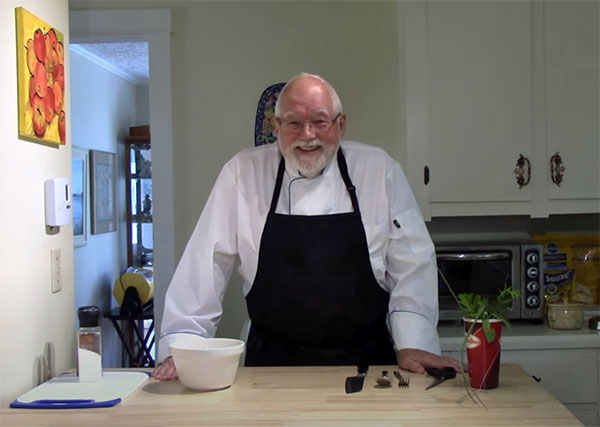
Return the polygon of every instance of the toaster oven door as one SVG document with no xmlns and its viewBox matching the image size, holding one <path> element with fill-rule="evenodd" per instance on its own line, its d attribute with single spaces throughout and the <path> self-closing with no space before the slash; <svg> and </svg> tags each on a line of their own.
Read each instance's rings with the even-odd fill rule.
<svg viewBox="0 0 600 427">
<path fill-rule="evenodd" d="M 508 286 L 514 289 L 519 289 L 519 273 L 520 252 L 518 247 L 504 246 L 503 247 L 471 248 L 437 248 L 438 277 L 438 289 L 440 320 L 454 320 L 460 318 L 459 307 L 449 288 L 457 295 L 461 293 L 476 293 L 486 296 L 496 296 L 504 287 Z M 504 314 L 511 320 L 520 317 L 520 303 L 516 300 L 509 311 Z"/>
</svg>

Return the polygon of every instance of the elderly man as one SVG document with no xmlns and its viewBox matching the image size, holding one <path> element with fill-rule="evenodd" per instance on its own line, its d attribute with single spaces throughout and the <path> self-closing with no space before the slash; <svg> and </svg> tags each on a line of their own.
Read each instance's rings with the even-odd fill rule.
<svg viewBox="0 0 600 427">
<path fill-rule="evenodd" d="M 222 311 L 222 299 L 237 257 L 240 261 L 238 271 L 245 280 L 244 289 L 251 326 L 247 342 L 246 366 L 287 365 L 396 364 L 401 368 L 421 374 L 426 367 L 461 366 L 455 359 L 441 357 L 437 331 L 437 278 L 434 248 L 406 179 L 399 165 L 381 149 L 343 140 L 347 119 L 334 88 L 319 76 L 303 74 L 289 81 L 280 94 L 275 111 L 278 143 L 242 151 L 232 158 L 223 168 L 176 270 L 166 296 L 158 360 L 165 360 L 154 372 L 157 379 L 174 379 L 177 374 L 171 358 L 165 358 L 168 344 L 186 334 L 213 337 Z"/>
</svg>

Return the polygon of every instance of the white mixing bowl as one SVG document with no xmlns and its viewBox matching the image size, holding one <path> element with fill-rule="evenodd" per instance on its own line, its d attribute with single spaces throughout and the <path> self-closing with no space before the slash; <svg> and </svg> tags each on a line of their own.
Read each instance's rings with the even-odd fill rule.
<svg viewBox="0 0 600 427">
<path fill-rule="evenodd" d="M 216 390 L 228 387 L 232 384 L 236 374 L 241 354 L 244 350 L 245 343 L 241 340 L 224 338 L 204 338 L 197 336 L 191 336 L 169 344 L 169 351 L 173 358 L 180 382 L 187 388 L 202 391 Z"/>
</svg>

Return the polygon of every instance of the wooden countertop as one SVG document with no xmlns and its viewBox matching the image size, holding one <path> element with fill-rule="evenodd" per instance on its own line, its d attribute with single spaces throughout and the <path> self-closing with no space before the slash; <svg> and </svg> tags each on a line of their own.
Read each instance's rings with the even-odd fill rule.
<svg viewBox="0 0 600 427">
<path fill-rule="evenodd" d="M 4 408 L 0 410 L 0 426 L 126 426 L 229 425 L 233 426 L 298 425 L 403 425 L 436 426 L 528 425 L 558 426 L 581 425 L 567 409 L 538 384 L 518 364 L 501 365 L 500 387 L 494 390 L 478 390 L 478 394 L 488 408 L 472 402 L 466 395 L 461 376 L 427 391 L 423 389 L 432 380 L 424 375 L 410 374 L 410 388 L 399 388 L 395 379 L 392 388 L 375 388 L 375 378 L 385 369 L 392 371 L 393 367 L 371 367 L 365 380 L 364 389 L 359 393 L 345 394 L 344 383 L 346 376 L 355 374 L 354 367 L 287 367 L 239 368 L 234 385 L 227 389 L 211 392 L 195 392 L 184 389 L 178 381 L 162 382 L 151 379 L 129 398 L 113 408 L 70 410 L 31 410 Z"/>
</svg>

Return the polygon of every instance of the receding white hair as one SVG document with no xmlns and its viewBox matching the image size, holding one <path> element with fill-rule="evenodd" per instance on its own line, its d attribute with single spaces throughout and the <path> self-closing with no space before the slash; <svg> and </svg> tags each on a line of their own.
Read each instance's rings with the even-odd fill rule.
<svg viewBox="0 0 600 427">
<path fill-rule="evenodd" d="M 278 97 L 275 107 L 275 116 L 280 118 L 281 109 L 280 105 L 280 101 L 284 96 L 290 84 L 301 78 L 312 78 L 317 80 L 324 84 L 328 89 L 331 100 L 333 107 L 333 114 L 337 115 L 343 112 L 343 108 L 339 97 L 332 85 L 320 76 L 314 74 L 306 73 L 302 73 L 290 79 L 285 85 L 281 91 Z"/>
</svg>

